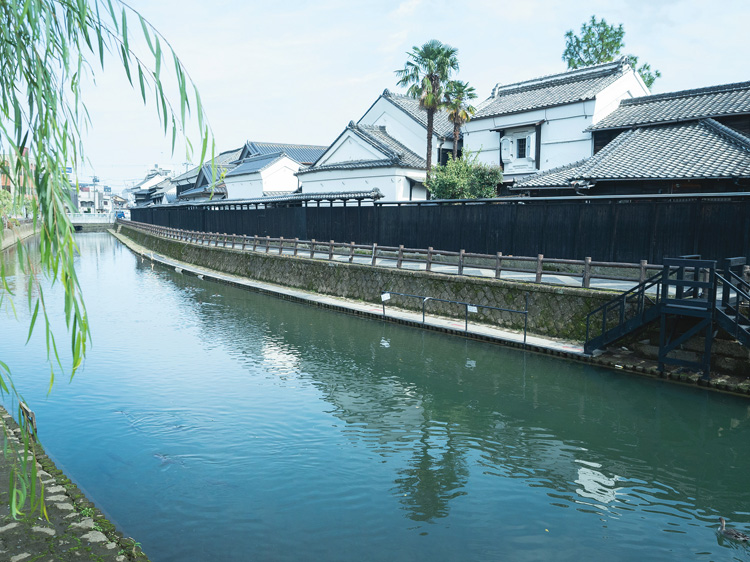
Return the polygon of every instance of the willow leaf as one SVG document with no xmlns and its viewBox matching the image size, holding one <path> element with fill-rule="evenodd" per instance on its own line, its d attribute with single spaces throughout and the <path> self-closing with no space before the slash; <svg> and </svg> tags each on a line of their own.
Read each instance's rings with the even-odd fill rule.
<svg viewBox="0 0 750 562">
<path fill-rule="evenodd" d="M 29 342 L 32 335 L 35 324 L 39 309 L 39 301 L 37 300 L 32 317 L 31 317 L 28 335 L 27 337 L 26 344 Z"/>
</svg>

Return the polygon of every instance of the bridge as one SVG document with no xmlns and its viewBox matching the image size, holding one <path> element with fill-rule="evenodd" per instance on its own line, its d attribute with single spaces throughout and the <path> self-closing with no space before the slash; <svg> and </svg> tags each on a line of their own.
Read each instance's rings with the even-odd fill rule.
<svg viewBox="0 0 750 562">
<path fill-rule="evenodd" d="M 662 372 L 667 364 L 678 366 L 701 372 L 705 381 L 710 378 L 711 354 L 716 327 L 724 330 L 743 346 L 750 347 L 750 317 L 748 307 L 750 300 L 750 284 L 744 276 L 746 257 L 726 258 L 720 271 L 715 260 L 701 260 L 699 255 L 664 259 L 663 270 L 633 288 L 591 312 L 587 318 L 585 353 L 590 354 L 659 319 L 659 367 Z M 672 353 L 693 337 L 702 334 L 705 339 L 703 354 L 697 362 L 675 357 Z"/>
<path fill-rule="evenodd" d="M 114 226 L 116 219 L 116 215 L 113 211 L 109 213 L 69 213 L 68 216 L 76 231 L 84 231 L 88 232 L 106 230 Z"/>
</svg>

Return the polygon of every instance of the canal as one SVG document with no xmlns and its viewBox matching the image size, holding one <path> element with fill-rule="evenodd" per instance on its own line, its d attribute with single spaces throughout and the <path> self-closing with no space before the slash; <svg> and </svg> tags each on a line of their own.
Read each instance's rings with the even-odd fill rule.
<svg viewBox="0 0 750 562">
<path fill-rule="evenodd" d="M 587 365 L 311 308 L 187 276 L 142 261 L 108 234 L 81 234 L 78 269 L 94 336 L 84 367 L 71 382 L 60 372 L 50 395 L 42 329 L 25 345 L 29 315 L 25 310 L 25 280 L 7 264 L 17 295 L 18 322 L 4 305 L 0 333 L 0 358 L 12 368 L 16 385 L 35 410 L 41 439 L 49 455 L 126 534 L 136 538 L 153 561 L 537 560 L 750 560 L 747 549 L 716 535 L 719 515 L 746 533 L 750 525 L 750 402 L 740 398 L 614 372 Z M 44 281 L 49 310 L 62 313 L 61 289 Z M 62 315 L 51 317 L 58 342 L 67 342 Z"/>
</svg>

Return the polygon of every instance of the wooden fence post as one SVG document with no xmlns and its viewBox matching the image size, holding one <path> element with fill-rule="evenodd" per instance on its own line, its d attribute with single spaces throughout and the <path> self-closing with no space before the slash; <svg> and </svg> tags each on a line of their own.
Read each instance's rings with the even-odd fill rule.
<svg viewBox="0 0 750 562">
<path fill-rule="evenodd" d="M 283 249 L 284 239 L 282 235 L 279 240 L 279 255 L 282 255 L 283 253 Z"/>
<path fill-rule="evenodd" d="M 433 247 L 429 246 L 427 253 L 426 264 L 426 271 L 431 271 Z"/>
<path fill-rule="evenodd" d="M 334 248 L 334 242 L 335 241 L 331 240 L 329 242 L 329 251 L 328 260 L 331 261 L 333 260 Z"/>
<path fill-rule="evenodd" d="M 502 252 L 497 252 L 496 257 L 495 278 L 497 279 L 501 278 L 502 258 Z"/>
<path fill-rule="evenodd" d="M 535 282 L 537 283 L 541 283 L 542 278 L 543 266 L 543 254 L 538 254 L 537 260 L 536 277 Z"/>
<path fill-rule="evenodd" d="M 461 249 L 459 253 L 458 266 L 458 275 L 463 275 L 464 265 L 465 254 L 465 250 Z"/>
<path fill-rule="evenodd" d="M 372 260 L 371 265 L 374 266 L 376 265 L 377 249 L 377 243 L 373 243 L 372 248 Z"/>
<path fill-rule="evenodd" d="M 270 236 L 266 236 L 265 239 L 265 253 L 268 254 L 270 249 Z"/>
<path fill-rule="evenodd" d="M 355 242 L 353 241 L 352 240 L 350 244 L 349 263 L 353 263 L 354 254 L 355 248 Z"/>
<path fill-rule="evenodd" d="M 298 254 L 298 247 L 299 239 L 295 237 L 294 240 L 294 246 L 293 255 L 296 257 Z"/>
<path fill-rule="evenodd" d="M 640 262 L 639 283 L 639 284 L 645 282 L 645 281 L 647 277 L 646 268 L 647 264 L 647 260 L 641 260 Z"/>
<path fill-rule="evenodd" d="M 255 252 L 257 247 L 258 240 L 258 236 L 256 235 L 254 235 L 253 240 L 253 249 L 252 247 L 253 252 Z"/>
<path fill-rule="evenodd" d="M 314 257 L 315 247 L 315 239 L 313 239 L 311 240 L 310 249 L 310 256 L 308 257 L 312 258 Z"/>
<path fill-rule="evenodd" d="M 403 250 L 404 246 L 399 244 L 399 248 L 397 260 L 397 269 L 401 269 L 403 261 Z"/>
<path fill-rule="evenodd" d="M 585 288 L 590 288 L 591 270 L 591 261 L 592 261 L 591 257 L 585 257 L 584 262 L 584 270 L 582 280 L 582 286 Z"/>
</svg>

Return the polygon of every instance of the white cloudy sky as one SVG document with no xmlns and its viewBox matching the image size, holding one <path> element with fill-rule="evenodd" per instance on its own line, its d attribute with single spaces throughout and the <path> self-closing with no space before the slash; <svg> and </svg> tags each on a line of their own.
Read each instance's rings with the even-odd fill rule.
<svg viewBox="0 0 750 562">
<path fill-rule="evenodd" d="M 625 53 L 633 53 L 663 73 L 652 89 L 656 93 L 750 80 L 747 40 L 750 3 L 745 0 L 723 0 L 717 3 L 695 0 L 526 0 L 520 3 L 498 0 L 389 0 L 373 1 L 339 0 L 260 2 L 253 0 L 129 0 L 172 44 L 200 91 L 220 151 L 241 146 L 247 140 L 330 145 L 350 120 L 357 120 L 385 88 L 397 91 L 394 70 L 403 67 L 408 49 L 434 38 L 458 48 L 461 67 L 458 77 L 474 85 L 482 101 L 497 82 L 510 83 L 563 70 L 564 33 L 571 28 L 577 31 L 592 14 L 625 26 Z M 131 90 L 118 64 L 112 60 L 96 77 L 96 86 L 87 87 L 85 98 L 93 124 L 86 140 L 86 154 L 91 164 L 79 170 L 81 181 L 89 181 L 94 173 L 117 191 L 142 179 L 153 164 L 184 172 L 186 159 L 183 149 L 171 156 L 170 141 L 160 131 L 153 105 L 144 108 L 138 92 Z M 130 26 L 138 32 L 137 19 Z"/>
</svg>

